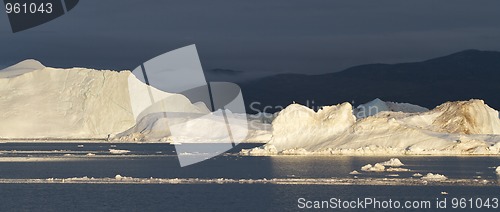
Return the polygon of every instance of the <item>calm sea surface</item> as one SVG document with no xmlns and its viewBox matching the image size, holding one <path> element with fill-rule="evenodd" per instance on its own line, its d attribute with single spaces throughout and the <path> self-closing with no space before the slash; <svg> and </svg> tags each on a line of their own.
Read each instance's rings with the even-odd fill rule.
<svg viewBox="0 0 500 212">
<path fill-rule="evenodd" d="M 79 146 L 75 143 L 40 144 L 2 143 L 0 147 L 0 194 L 1 210 L 40 211 L 189 211 L 293 211 L 300 210 L 300 201 L 319 201 L 346 200 L 353 201 L 359 198 L 374 198 L 381 201 L 432 201 L 431 210 L 435 210 L 436 198 L 447 201 L 447 208 L 451 210 L 453 198 L 473 198 L 472 202 L 490 200 L 500 197 L 500 189 L 494 168 L 500 165 L 500 157 L 398 157 L 410 171 L 373 173 L 361 172 L 360 166 L 385 161 L 392 157 L 302 156 L 249 157 L 237 156 L 239 149 L 253 147 L 257 144 L 242 144 L 230 152 L 191 166 L 180 168 L 177 159 L 174 146 L 167 144 L 92 144 L 86 143 Z M 415 174 L 439 173 L 448 177 L 447 183 L 434 183 L 424 184 Z M 110 154 L 109 149 L 130 150 L 128 154 Z M 138 180 L 115 180 L 117 175 Z M 362 173 L 357 175 L 349 174 L 353 169 Z M 477 207 L 486 205 L 482 203 L 472 206 Z M 322 183 L 316 184 L 315 179 Z M 172 181 L 177 178 L 181 181 Z M 152 178 L 157 180 L 147 181 Z"/>
</svg>

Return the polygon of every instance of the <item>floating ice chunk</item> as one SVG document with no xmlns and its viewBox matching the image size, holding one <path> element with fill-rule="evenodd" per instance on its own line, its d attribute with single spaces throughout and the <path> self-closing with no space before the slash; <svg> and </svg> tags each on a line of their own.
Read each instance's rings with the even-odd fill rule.
<svg viewBox="0 0 500 212">
<path fill-rule="evenodd" d="M 368 164 L 362 167 L 361 168 L 362 171 L 373 172 L 382 172 L 386 171 L 391 172 L 401 172 L 410 171 L 409 169 L 403 168 L 394 168 L 397 167 L 405 165 L 398 159 L 396 158 L 392 158 L 388 161 L 382 162 L 381 163 L 377 163 L 374 165 Z M 390 167 L 386 169 L 386 166 L 388 166 Z"/>
<path fill-rule="evenodd" d="M 125 154 L 130 152 L 131 151 L 127 150 L 113 149 L 109 149 L 110 153 L 113 154 Z"/>
<path fill-rule="evenodd" d="M 85 177 L 75 177 L 63 179 L 63 181 L 64 183 L 64 180 L 69 181 L 87 181 L 95 178 L 90 178 L 87 176 L 83 176 Z M 52 180 L 54 180 L 53 178 Z"/>
<path fill-rule="evenodd" d="M 116 174 L 114 179 L 120 181 L 125 181 L 123 180 L 130 181 L 134 179 L 135 178 L 130 177 L 122 176 L 120 174 Z"/>
<path fill-rule="evenodd" d="M 500 175 L 500 166 L 498 166 L 495 171 L 496 171 L 496 174 L 499 175 Z"/>
<path fill-rule="evenodd" d="M 445 175 L 429 173 L 428 174 L 422 177 L 421 179 L 425 180 L 434 181 L 443 181 L 448 179 Z"/>
<path fill-rule="evenodd" d="M 378 163 L 373 166 L 370 164 L 364 165 L 366 166 L 361 167 L 361 170 L 367 172 L 384 172 L 385 170 L 385 166 L 382 165 Z"/>
<path fill-rule="evenodd" d="M 87 153 L 86 156 L 95 156 L 95 154 L 91 153 Z"/>
<path fill-rule="evenodd" d="M 354 175 L 362 174 L 356 170 L 351 171 L 349 174 Z"/>
<path fill-rule="evenodd" d="M 385 170 L 388 172 L 406 172 L 410 171 L 410 169 L 404 168 L 390 167 Z"/>
<path fill-rule="evenodd" d="M 397 167 L 404 166 L 404 164 L 397 158 L 392 158 L 388 161 L 382 162 L 379 164 L 386 166 Z"/>
<path fill-rule="evenodd" d="M 419 173 L 416 173 L 411 176 L 415 177 L 422 177 L 423 175 Z"/>
</svg>

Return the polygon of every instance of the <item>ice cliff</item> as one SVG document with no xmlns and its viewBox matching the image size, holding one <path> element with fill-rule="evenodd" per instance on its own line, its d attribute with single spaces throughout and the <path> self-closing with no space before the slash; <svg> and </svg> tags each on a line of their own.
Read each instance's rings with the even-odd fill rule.
<svg viewBox="0 0 500 212">
<path fill-rule="evenodd" d="M 36 60 L 26 60 L 10 67 L 0 70 L 0 138 L 9 139 L 44 138 L 105 138 L 110 134 L 123 132 L 133 126 L 137 121 L 133 111 L 140 111 L 149 106 L 145 100 L 149 100 L 148 86 L 144 84 L 128 71 L 121 71 L 97 70 L 82 68 L 63 69 L 46 67 Z M 151 88 L 152 94 L 159 99 L 168 98 L 170 109 L 176 111 L 199 113 L 207 110 L 197 105 L 192 104 L 189 100 L 182 95 L 167 93 Z"/>
</svg>

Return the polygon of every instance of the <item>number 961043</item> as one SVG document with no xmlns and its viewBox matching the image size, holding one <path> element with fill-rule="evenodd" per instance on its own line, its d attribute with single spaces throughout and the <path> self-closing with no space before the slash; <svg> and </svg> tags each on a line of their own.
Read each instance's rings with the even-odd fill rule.
<svg viewBox="0 0 500 212">
<path fill-rule="evenodd" d="M 17 14 L 22 13 L 26 14 L 45 13 L 52 13 L 53 9 L 52 8 L 52 3 L 6 3 L 5 6 L 6 11 L 8 14 L 13 13 Z"/>
</svg>

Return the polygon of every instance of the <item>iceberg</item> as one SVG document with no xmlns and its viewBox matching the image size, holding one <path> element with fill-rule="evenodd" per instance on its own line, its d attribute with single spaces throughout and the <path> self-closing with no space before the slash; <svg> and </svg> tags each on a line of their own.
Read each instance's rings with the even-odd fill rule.
<svg viewBox="0 0 500 212">
<path fill-rule="evenodd" d="M 148 86 L 140 81 L 129 71 L 122 71 L 98 70 L 82 68 L 75 68 L 65 69 L 45 67 L 40 62 L 33 60 L 27 60 L 0 71 L 0 107 L 3 111 L 0 115 L 0 137 L 4 139 L 51 138 L 67 139 L 72 138 L 106 139 L 108 135 L 122 132 L 133 126 L 136 122 L 133 111 L 142 109 L 146 107 L 142 98 L 147 98 L 148 92 L 140 92 L 146 90 Z M 170 109 L 176 111 L 199 113 L 205 110 L 198 105 L 194 105 L 181 95 L 168 93 L 153 88 L 153 94 L 163 99 L 168 97 Z M 129 92 L 135 92 L 132 96 Z M 136 97 L 132 100 L 130 96 Z"/>
<path fill-rule="evenodd" d="M 38 61 L 29 59 L 11 66 L 0 71 L 0 107 L 2 111 L 0 115 L 0 138 L 11 140 L 68 140 L 72 139 L 107 140 L 126 142 L 167 142 L 173 140 L 166 117 L 160 113 L 182 114 L 178 117 L 169 117 L 169 123 L 182 123 L 186 117 L 206 117 L 178 125 L 175 141 L 185 142 L 216 142 L 227 136 L 226 123 L 211 123 L 223 121 L 221 113 L 231 114 L 229 110 L 211 112 L 203 102 L 192 102 L 183 94 L 169 93 L 159 90 L 144 83 L 129 71 L 98 70 L 83 68 L 56 68 L 46 67 Z M 248 114 L 232 114 L 236 117 L 233 131 L 243 131 L 248 123 L 250 130 L 245 141 L 252 142 L 265 142 L 271 139 L 271 125 L 258 118 L 248 119 Z M 215 129 L 206 129 L 207 124 Z M 152 106 L 151 97 L 156 100 Z"/>
<path fill-rule="evenodd" d="M 417 112 L 407 112 L 383 111 L 368 117 L 355 119 L 352 106 L 348 103 L 323 108 L 317 112 L 300 105 L 293 104 L 281 111 L 272 123 L 273 128 L 272 139 L 262 147 L 241 151 L 241 155 L 251 155 L 255 153 L 259 155 L 293 154 L 344 155 L 451 155 L 474 154 L 479 155 L 500 154 L 500 122 L 498 111 L 491 108 L 481 100 L 472 99 L 468 101 L 447 102 L 429 111 Z"/>
</svg>

